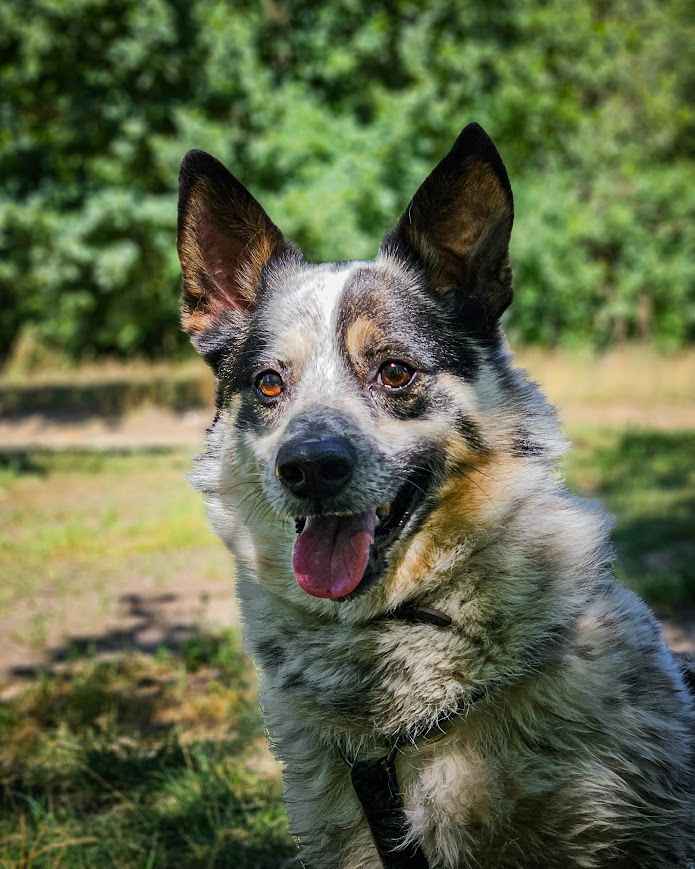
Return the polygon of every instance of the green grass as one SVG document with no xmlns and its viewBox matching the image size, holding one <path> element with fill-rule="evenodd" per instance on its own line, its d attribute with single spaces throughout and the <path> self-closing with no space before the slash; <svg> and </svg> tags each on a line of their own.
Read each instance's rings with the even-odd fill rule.
<svg viewBox="0 0 695 869">
<path fill-rule="evenodd" d="M 240 651 L 235 635 L 201 636 L 189 642 L 178 655 L 126 655 L 115 661 L 77 662 L 66 673 L 46 676 L 10 702 L 0 704 L 0 865 L 23 867 L 197 867 L 228 866 L 237 869 L 275 869 L 293 855 L 277 775 L 263 760 L 265 751 L 263 731 L 256 704 L 253 672 Z"/>
<path fill-rule="evenodd" d="M 191 462 L 189 453 L 158 450 L 130 452 L 0 453 L 0 496 L 3 514 L 3 533 L 0 539 L 0 576 L 10 578 L 0 586 L 0 613 L 9 606 L 31 598 L 39 588 L 49 585 L 63 597 L 82 591 L 87 582 L 91 588 L 116 589 L 126 572 L 130 575 L 160 575 L 163 584 L 175 565 L 185 570 L 187 563 L 198 578 L 207 575 L 220 580 L 229 570 L 226 558 L 207 527 L 202 502 L 184 481 Z"/>
<path fill-rule="evenodd" d="M 87 590 L 103 589 L 106 612 L 94 611 L 91 637 L 56 649 L 46 649 L 47 669 L 25 674 L 25 687 L 10 682 L 11 693 L 0 704 L 0 867 L 184 867 L 230 866 L 236 869 L 275 869 L 292 856 L 276 767 L 269 759 L 256 699 L 254 673 L 234 634 L 195 628 L 182 643 L 175 630 L 170 642 L 149 655 L 138 651 L 135 631 L 132 651 L 119 650 L 107 660 L 94 657 L 94 651 L 128 644 L 129 635 L 108 625 L 120 591 L 139 579 L 155 580 L 165 590 L 173 572 L 186 584 L 221 582 L 231 596 L 230 565 L 223 549 L 207 529 L 201 501 L 183 479 L 192 458 L 185 452 L 151 451 L 96 453 L 72 451 L 4 454 L 0 463 L 1 534 L 0 539 L 0 617 L 21 609 L 43 594 L 47 609 L 39 615 L 49 626 L 58 609 L 86 606 Z M 44 641 L 39 630 L 34 647 Z"/>
<path fill-rule="evenodd" d="M 183 642 L 148 653 L 122 650 L 108 659 L 90 655 L 88 644 L 79 644 L 58 663 L 15 684 L 0 705 L 0 867 L 233 867 L 237 869 L 278 869 L 291 863 L 293 850 L 281 801 L 277 767 L 269 760 L 257 707 L 254 673 L 234 633 L 200 629 Z M 160 576 L 164 585 L 175 565 L 195 564 L 195 575 L 217 580 L 230 569 L 220 547 L 206 528 L 200 500 L 182 479 L 191 457 L 184 452 L 141 452 L 127 453 L 19 453 L 3 458 L 0 475 L 3 530 L 0 546 L 0 615 L 22 607 L 49 586 L 55 601 L 79 607 L 85 588 L 100 585 L 113 591 L 133 577 Z M 566 461 L 571 488 L 602 500 L 616 516 L 615 537 L 621 578 L 652 602 L 672 609 L 695 602 L 695 433 L 584 429 L 573 432 L 576 446 Z"/>
<path fill-rule="evenodd" d="M 613 538 L 618 558 L 616 571 L 620 579 L 651 603 L 665 610 L 676 610 L 679 606 L 695 604 L 695 431 L 606 430 L 581 430 L 574 433 L 574 448 L 567 460 L 568 479 L 573 488 L 583 494 L 599 498 L 615 517 Z"/>
</svg>

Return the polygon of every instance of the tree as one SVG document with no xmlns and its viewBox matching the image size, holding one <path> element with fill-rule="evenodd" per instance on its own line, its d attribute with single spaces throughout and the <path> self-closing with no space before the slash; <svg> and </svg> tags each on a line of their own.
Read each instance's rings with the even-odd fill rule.
<svg viewBox="0 0 695 869">
<path fill-rule="evenodd" d="M 478 120 L 492 133 L 510 169 L 517 202 L 517 222 L 512 251 L 517 277 L 517 297 L 508 326 L 522 340 L 549 343 L 576 341 L 601 345 L 631 337 L 650 337 L 673 347 L 695 339 L 695 195 L 692 150 L 695 114 L 687 96 L 694 90 L 693 33 L 685 0 L 582 0 L 523 0 L 497 3 L 391 0 L 375 10 L 363 0 L 319 4 L 305 0 L 267 0 L 263 4 L 220 0 L 8 0 L 0 8 L 0 86 L 3 92 L 0 169 L 5 185 L 0 211 L 0 346 L 4 351 L 26 325 L 73 356 L 106 353 L 164 355 L 184 346 L 177 327 L 178 272 L 174 252 L 175 190 L 178 161 L 188 147 L 202 147 L 222 159 L 258 196 L 287 234 L 315 259 L 369 256 L 416 187 L 468 120 Z"/>
</svg>

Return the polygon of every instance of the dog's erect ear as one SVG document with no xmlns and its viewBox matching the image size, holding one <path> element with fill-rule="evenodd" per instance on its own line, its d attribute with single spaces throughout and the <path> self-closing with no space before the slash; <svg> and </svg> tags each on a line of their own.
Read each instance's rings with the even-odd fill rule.
<svg viewBox="0 0 695 869">
<path fill-rule="evenodd" d="M 512 285 L 508 249 L 513 219 L 513 197 L 505 167 L 493 142 L 478 124 L 470 124 L 464 128 L 452 148 L 418 189 L 395 229 L 384 240 L 381 250 L 414 258 L 425 271 L 431 288 L 437 293 L 454 297 L 459 312 L 466 313 L 484 332 L 493 328 L 512 299 Z"/>
<path fill-rule="evenodd" d="M 183 276 L 181 315 L 183 328 L 194 339 L 209 328 L 222 314 L 243 322 L 254 307 L 261 271 L 270 258 L 285 246 L 282 234 L 251 194 L 219 161 L 203 151 L 192 150 L 184 157 L 180 171 L 177 245 Z"/>
</svg>

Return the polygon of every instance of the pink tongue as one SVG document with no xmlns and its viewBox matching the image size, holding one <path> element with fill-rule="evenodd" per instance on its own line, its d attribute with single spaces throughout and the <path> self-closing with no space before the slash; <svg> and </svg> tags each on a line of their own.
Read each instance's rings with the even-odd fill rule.
<svg viewBox="0 0 695 869">
<path fill-rule="evenodd" d="M 377 515 L 373 509 L 362 513 L 348 516 L 313 516 L 307 518 L 305 527 L 295 542 L 293 556 L 293 568 L 296 580 L 302 589 L 313 596 L 335 599 L 345 597 L 357 588 L 363 577 L 368 562 L 370 545 L 373 541 Z"/>
</svg>

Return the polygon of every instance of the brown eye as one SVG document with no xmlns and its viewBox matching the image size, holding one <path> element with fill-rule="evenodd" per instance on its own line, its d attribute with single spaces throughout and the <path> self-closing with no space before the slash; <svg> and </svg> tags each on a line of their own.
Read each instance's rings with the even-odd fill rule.
<svg viewBox="0 0 695 869">
<path fill-rule="evenodd" d="M 268 370 L 258 375 L 255 381 L 255 388 L 258 394 L 263 397 L 273 399 L 279 397 L 282 393 L 284 389 L 284 384 L 281 376 L 276 371 Z"/>
<path fill-rule="evenodd" d="M 413 378 L 415 373 L 413 369 L 405 363 L 393 360 L 388 360 L 381 366 L 378 376 L 379 382 L 388 389 L 393 390 L 399 390 L 409 385 Z"/>
</svg>

